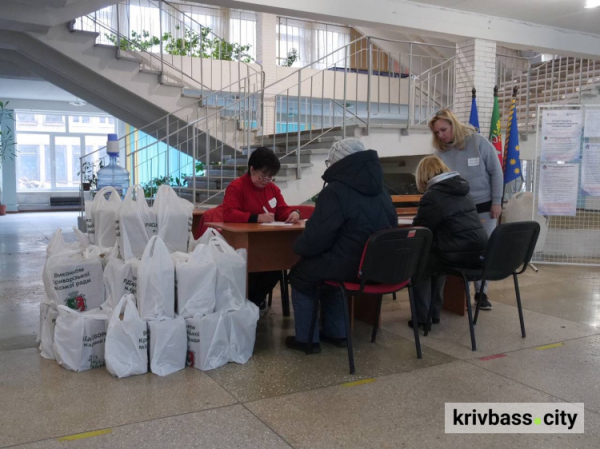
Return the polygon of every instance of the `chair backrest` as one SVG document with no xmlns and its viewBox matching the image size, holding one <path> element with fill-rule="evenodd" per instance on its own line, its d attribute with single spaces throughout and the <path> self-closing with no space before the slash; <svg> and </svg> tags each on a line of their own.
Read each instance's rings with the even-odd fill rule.
<svg viewBox="0 0 600 449">
<path fill-rule="evenodd" d="M 312 215 L 314 213 L 315 207 L 311 205 L 298 205 L 296 206 L 290 206 L 292 209 L 301 211 L 300 212 L 302 220 L 303 219 L 309 219 Z"/>
<path fill-rule="evenodd" d="M 502 280 L 515 273 L 519 274 L 525 271 L 532 257 L 540 231 L 540 225 L 536 222 L 530 221 L 501 224 L 495 228 L 488 242 L 484 255 L 484 263 L 483 278 L 487 280 Z M 521 267 L 523 268 L 518 272 L 516 271 Z"/>
<path fill-rule="evenodd" d="M 365 247 L 359 270 L 359 278 L 363 286 L 367 283 L 398 284 L 412 278 L 417 279 L 423 273 L 432 241 L 432 234 L 429 229 L 418 227 L 400 228 L 379 231 L 370 237 Z"/>
<path fill-rule="evenodd" d="M 204 234 L 207 228 L 206 223 L 213 222 L 223 222 L 223 211 L 224 209 L 222 205 L 217 206 L 217 207 L 207 210 L 203 215 L 200 221 L 200 224 L 197 229 L 194 230 L 194 238 L 197 239 Z"/>
</svg>

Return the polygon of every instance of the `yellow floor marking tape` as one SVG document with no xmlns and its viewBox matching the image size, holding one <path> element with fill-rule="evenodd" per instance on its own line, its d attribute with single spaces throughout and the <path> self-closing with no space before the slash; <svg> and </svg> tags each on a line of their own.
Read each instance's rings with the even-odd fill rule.
<svg viewBox="0 0 600 449">
<path fill-rule="evenodd" d="M 112 433 L 112 428 L 107 428 L 109 429 L 105 429 L 94 431 L 76 434 L 63 437 L 56 439 L 60 442 L 67 441 L 71 441 L 83 439 Z"/>
<path fill-rule="evenodd" d="M 341 385 L 343 386 L 346 387 L 352 387 L 369 383 L 375 382 L 376 380 L 375 378 L 371 378 L 369 379 L 365 379 L 357 381 L 345 383 Z"/>
<path fill-rule="evenodd" d="M 554 343 L 556 344 L 552 344 L 536 347 L 533 349 L 539 350 L 543 350 L 550 349 L 558 347 L 563 346 L 564 343 Z"/>
</svg>

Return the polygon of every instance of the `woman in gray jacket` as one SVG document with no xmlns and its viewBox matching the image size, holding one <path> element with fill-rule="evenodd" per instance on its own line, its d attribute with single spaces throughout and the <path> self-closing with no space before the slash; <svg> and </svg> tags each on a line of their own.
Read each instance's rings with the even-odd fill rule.
<svg viewBox="0 0 600 449">
<path fill-rule="evenodd" d="M 502 168 L 494 147 L 485 137 L 478 133 L 472 126 L 461 123 L 449 109 L 440 109 L 429 122 L 429 127 L 433 135 L 433 145 L 436 150 L 435 154 L 452 170 L 457 171 L 470 184 L 470 193 L 475 201 L 478 213 L 485 231 L 490 235 L 495 228 L 502 209 L 503 175 Z M 480 310 L 491 310 L 492 306 L 487 296 L 487 284 L 481 298 L 479 294 L 481 283 L 475 283 L 475 301 L 481 301 Z"/>
</svg>

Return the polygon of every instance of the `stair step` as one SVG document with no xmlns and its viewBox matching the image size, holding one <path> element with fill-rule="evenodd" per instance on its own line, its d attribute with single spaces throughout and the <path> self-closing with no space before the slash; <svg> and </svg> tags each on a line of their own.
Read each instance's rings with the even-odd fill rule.
<svg viewBox="0 0 600 449">
<path fill-rule="evenodd" d="M 176 83 L 170 82 L 161 82 L 163 83 L 159 83 L 163 86 L 171 87 L 180 89 L 184 87 L 184 85 Z"/>
<path fill-rule="evenodd" d="M 203 99 L 203 94 L 202 96 L 203 91 L 202 89 L 198 89 L 186 87 L 184 86 L 182 90 L 182 96 L 187 97 L 199 99 Z"/>
<path fill-rule="evenodd" d="M 143 60 L 144 59 L 133 56 L 123 55 L 121 53 L 121 56 L 117 56 L 117 59 L 129 61 L 139 63 L 139 64 L 143 63 Z M 105 44 L 101 44 L 99 45 L 103 45 Z"/>
<path fill-rule="evenodd" d="M 144 68 L 140 68 L 140 73 L 144 73 L 149 74 L 160 76 L 162 72 L 157 70 L 150 69 Z"/>
<path fill-rule="evenodd" d="M 71 34 L 83 36 L 89 36 L 91 40 L 92 39 L 96 39 L 100 36 L 99 32 L 80 30 L 69 30 Z"/>
</svg>

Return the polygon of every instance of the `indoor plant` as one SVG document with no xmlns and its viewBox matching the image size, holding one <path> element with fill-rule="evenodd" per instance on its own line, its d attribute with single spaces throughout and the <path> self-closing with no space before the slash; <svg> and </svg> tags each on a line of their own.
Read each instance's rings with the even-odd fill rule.
<svg viewBox="0 0 600 449">
<path fill-rule="evenodd" d="M 4 121 L 13 119 L 12 111 L 6 109 L 9 103 L 0 101 L 0 171 L 6 156 L 13 160 L 16 155 L 14 137 L 12 129 L 8 126 L 4 125 Z M 6 211 L 6 205 L 2 204 L 2 185 L 0 181 L 0 215 L 5 215 Z"/>
</svg>

